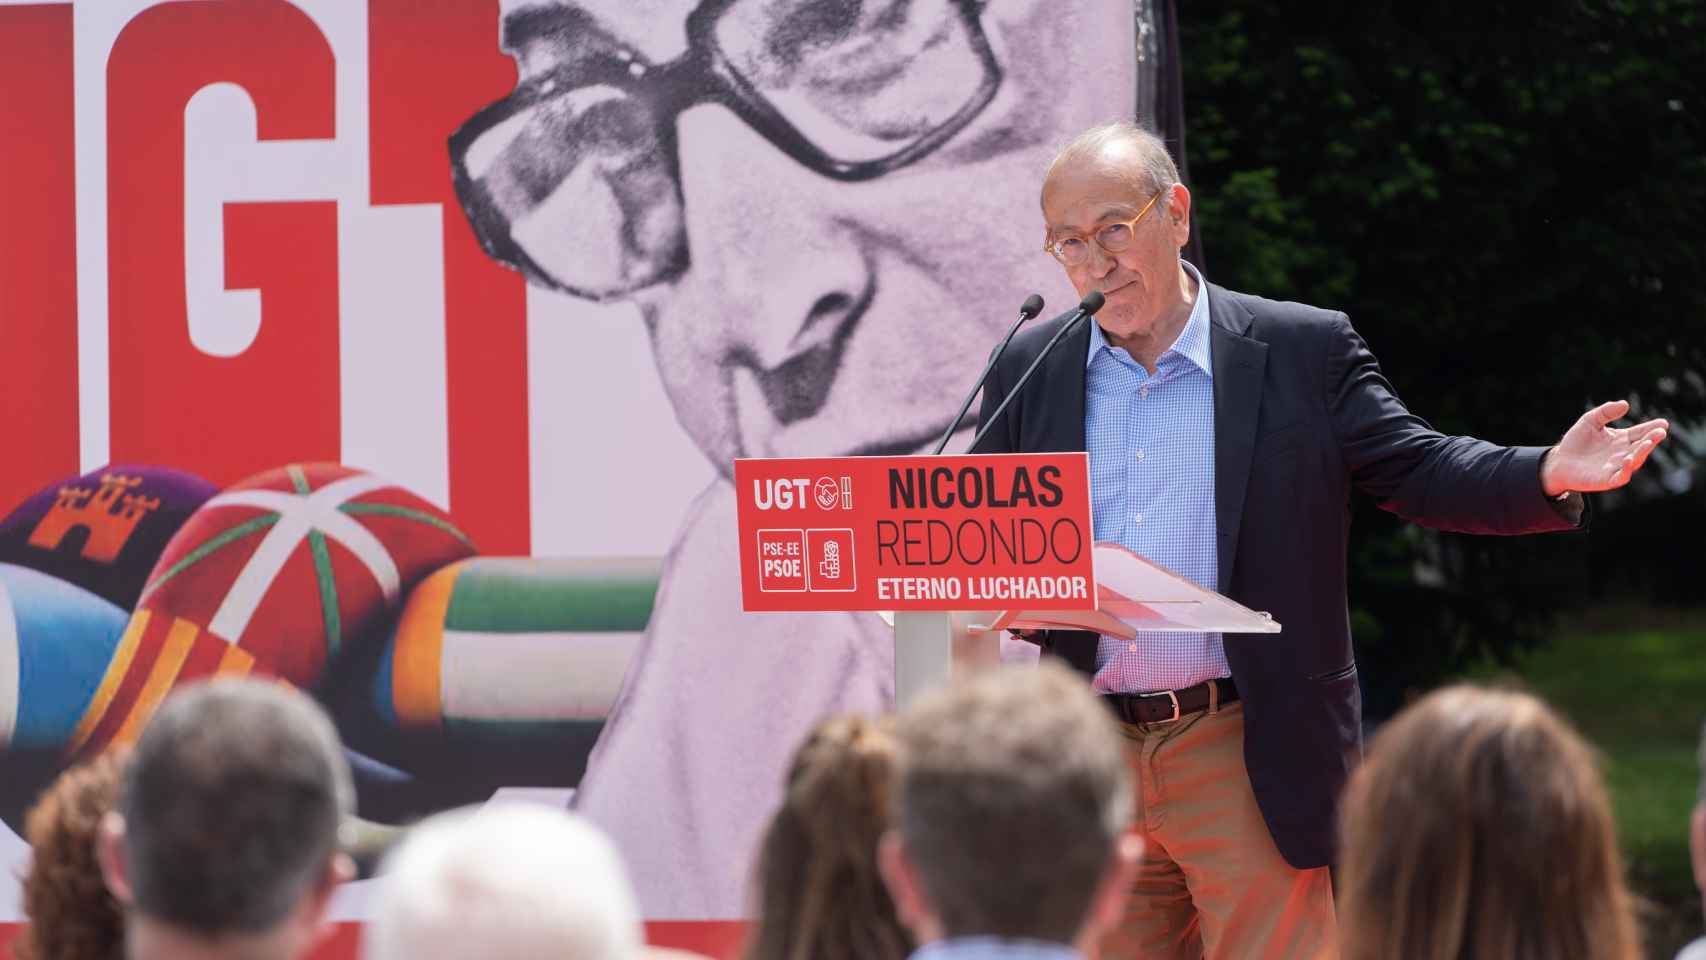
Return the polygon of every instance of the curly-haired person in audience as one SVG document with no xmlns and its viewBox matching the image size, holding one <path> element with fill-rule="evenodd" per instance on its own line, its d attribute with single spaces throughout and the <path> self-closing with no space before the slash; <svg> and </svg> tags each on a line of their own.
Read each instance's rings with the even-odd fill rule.
<svg viewBox="0 0 1706 960">
<path fill-rule="evenodd" d="M 1352 960 L 1637 960 L 1640 950 L 1632 902 L 1618 850 L 1611 806 L 1592 750 L 1565 720 L 1535 697 L 1522 693 L 1455 685 L 1433 693 L 1401 713 L 1377 735 L 1366 760 L 1348 785 L 1342 811 L 1342 847 L 1338 902 L 1342 958 Z"/>
<path fill-rule="evenodd" d="M 814 728 L 795 752 L 784 785 L 783 801 L 766 828 L 756 870 L 756 920 L 744 957 L 753 960 L 901 960 L 913 950 L 912 937 L 900 923 L 877 866 L 877 846 L 889 822 L 889 801 L 897 746 L 886 723 L 854 714 L 824 721 Z"/>
<path fill-rule="evenodd" d="M 117 903 L 104 885 L 95 845 L 102 819 L 118 801 L 127 753 L 116 750 L 62 772 L 27 815 L 25 834 L 33 850 L 28 871 L 23 878 L 23 905 L 29 924 L 12 948 L 17 960 L 119 960 L 123 955 L 123 916 Z"/>
</svg>

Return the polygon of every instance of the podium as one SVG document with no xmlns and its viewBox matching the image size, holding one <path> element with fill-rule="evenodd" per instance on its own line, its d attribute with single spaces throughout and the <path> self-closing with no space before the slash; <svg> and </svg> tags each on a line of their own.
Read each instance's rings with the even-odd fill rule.
<svg viewBox="0 0 1706 960">
<path fill-rule="evenodd" d="M 1050 609 L 1045 605 L 1027 604 L 996 611 L 896 612 L 884 617 L 892 624 L 895 636 L 896 703 L 903 704 L 950 677 L 955 665 L 984 665 L 999 662 L 1000 632 L 1007 630 L 1086 630 L 1130 640 L 1140 632 L 1185 633 L 1279 633 L 1283 627 L 1267 613 L 1249 609 L 1217 593 L 1204 588 L 1116 543 L 1098 542 L 1092 548 L 1098 604 L 1094 610 Z"/>
<path fill-rule="evenodd" d="M 895 633 L 895 699 L 903 705 L 950 676 L 956 664 L 998 663 L 1002 631 L 1054 629 L 1086 630 L 1129 639 L 1141 632 L 1277 633 L 1282 626 L 1265 613 L 1252 611 L 1113 543 L 1093 543 L 1087 453 L 952 455 L 948 456 L 745 459 L 735 461 L 743 609 L 750 611 L 871 611 L 883 616 Z"/>
</svg>

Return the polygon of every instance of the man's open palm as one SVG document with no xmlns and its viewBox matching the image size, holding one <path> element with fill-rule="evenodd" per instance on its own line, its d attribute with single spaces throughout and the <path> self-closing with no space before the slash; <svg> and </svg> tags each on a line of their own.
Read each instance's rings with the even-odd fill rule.
<svg viewBox="0 0 1706 960">
<path fill-rule="evenodd" d="M 1586 412 L 1573 424 L 1546 458 L 1541 478 L 1545 494 L 1555 497 L 1567 492 L 1597 492 L 1622 487 L 1641 468 L 1651 453 L 1666 437 L 1669 425 L 1665 419 L 1655 419 L 1630 427 L 1616 428 L 1609 425 L 1629 412 L 1628 401 L 1619 400 L 1603 404 Z"/>
</svg>

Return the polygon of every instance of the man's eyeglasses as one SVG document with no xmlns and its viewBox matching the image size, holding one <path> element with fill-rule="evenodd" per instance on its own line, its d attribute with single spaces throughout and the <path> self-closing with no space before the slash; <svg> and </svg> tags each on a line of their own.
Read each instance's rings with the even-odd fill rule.
<svg viewBox="0 0 1706 960">
<path fill-rule="evenodd" d="M 687 17 L 688 51 L 672 62 L 653 66 L 577 5 L 530 8 L 505 18 L 505 45 L 523 61 L 546 58 L 553 66 L 519 84 L 513 93 L 472 116 L 449 140 L 455 191 L 485 252 L 541 285 L 600 302 L 679 276 L 689 264 L 674 118 L 701 103 L 719 103 L 793 159 L 819 174 L 845 182 L 876 178 L 926 157 L 968 124 L 992 99 L 1003 78 L 977 16 L 980 0 L 899 0 L 864 4 L 818 0 L 707 0 Z"/>
<path fill-rule="evenodd" d="M 1092 234 L 1094 241 L 1105 253 L 1116 254 L 1129 248 L 1135 237 L 1135 226 L 1168 191 L 1164 189 L 1152 197 L 1135 216 L 1127 220 L 1110 222 L 1099 226 Z M 1083 265 L 1089 261 L 1091 237 L 1076 234 L 1051 237 L 1045 240 L 1045 250 L 1066 267 L 1075 268 Z"/>
</svg>

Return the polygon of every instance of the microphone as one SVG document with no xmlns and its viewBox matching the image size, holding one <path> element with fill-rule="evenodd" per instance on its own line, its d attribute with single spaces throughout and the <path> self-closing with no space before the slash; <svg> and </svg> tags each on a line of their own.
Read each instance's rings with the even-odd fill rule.
<svg viewBox="0 0 1706 960">
<path fill-rule="evenodd" d="M 1032 376 L 1056 345 L 1086 319 L 1096 313 L 1104 305 L 1105 297 L 1100 291 L 1092 291 L 1084 297 L 1074 309 L 1056 319 L 1067 318 L 1060 329 L 1045 345 L 993 412 L 975 436 L 965 453 L 972 453 L 979 443 L 998 420 L 1007 407 L 1019 394 Z"/>
<path fill-rule="evenodd" d="M 1005 337 L 996 350 L 992 354 L 983 371 L 972 387 L 954 418 L 949 423 L 931 455 L 940 455 L 998 360 L 1022 325 L 1039 314 L 1044 304 L 1043 298 L 1034 292 L 1025 300 L 1020 309 L 1018 318 L 1007 332 Z"/>
</svg>

